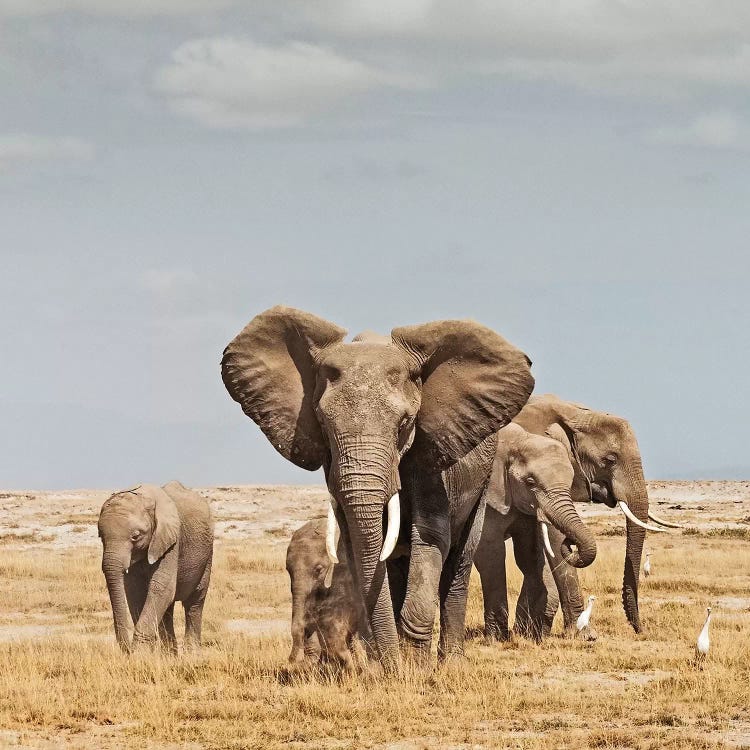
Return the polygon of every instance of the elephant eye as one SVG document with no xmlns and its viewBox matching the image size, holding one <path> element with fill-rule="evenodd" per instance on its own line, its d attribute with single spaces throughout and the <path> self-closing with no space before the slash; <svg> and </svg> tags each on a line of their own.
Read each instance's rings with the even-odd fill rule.
<svg viewBox="0 0 750 750">
<path fill-rule="evenodd" d="M 610 453 L 605 456 L 605 461 L 608 463 L 615 463 L 617 460 L 617 455 L 613 453 Z"/>
<path fill-rule="evenodd" d="M 527 485 L 532 486 L 536 484 L 535 479 L 533 476 L 529 475 L 524 480 Z"/>
<path fill-rule="evenodd" d="M 329 365 L 325 367 L 324 374 L 327 381 L 331 383 L 334 383 L 339 380 L 341 376 L 341 371 L 337 368 Z"/>
<path fill-rule="evenodd" d="M 131 533 L 131 540 L 135 541 L 136 540 L 141 536 L 141 531 L 137 530 L 136 530 Z"/>
</svg>

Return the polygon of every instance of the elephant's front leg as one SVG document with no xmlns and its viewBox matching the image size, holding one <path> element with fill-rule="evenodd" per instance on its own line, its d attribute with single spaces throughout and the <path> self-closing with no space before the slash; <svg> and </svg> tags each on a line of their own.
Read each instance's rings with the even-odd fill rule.
<svg viewBox="0 0 750 750">
<path fill-rule="evenodd" d="M 515 560 L 523 575 L 523 581 L 517 604 L 514 631 L 525 637 L 539 641 L 550 632 L 552 619 L 547 617 L 550 604 L 547 590 L 544 581 L 544 568 L 545 558 L 542 550 L 541 537 L 536 519 L 532 517 L 519 518 L 512 536 Z M 557 597 L 555 593 L 553 617 L 557 607 Z"/>
<path fill-rule="evenodd" d="M 159 626 L 169 606 L 173 604 L 176 590 L 178 551 L 176 547 L 171 550 L 154 565 L 148 585 L 146 599 L 135 627 L 133 641 L 134 648 L 144 645 L 153 645 L 157 639 Z"/>
<path fill-rule="evenodd" d="M 413 531 L 411 553 L 406 594 L 399 621 L 399 633 L 408 656 L 423 666 L 429 664 L 432 642 L 432 636 L 439 597 L 438 592 L 444 556 L 440 545 L 430 531 L 424 528 L 415 527 Z"/>
<path fill-rule="evenodd" d="M 510 639 L 505 554 L 506 556 L 505 533 L 507 524 L 506 518 L 491 507 L 487 507 L 480 541 L 474 556 L 474 563 L 480 575 L 484 609 L 484 632 L 486 641 L 506 641 Z"/>
<path fill-rule="evenodd" d="M 462 656 L 464 647 L 466 611 L 470 576 L 475 552 L 479 544 L 484 520 L 486 501 L 482 496 L 466 522 L 460 541 L 451 551 L 442 572 L 440 584 L 440 637 L 438 647 L 438 657 L 442 662 L 453 655 Z"/>
</svg>

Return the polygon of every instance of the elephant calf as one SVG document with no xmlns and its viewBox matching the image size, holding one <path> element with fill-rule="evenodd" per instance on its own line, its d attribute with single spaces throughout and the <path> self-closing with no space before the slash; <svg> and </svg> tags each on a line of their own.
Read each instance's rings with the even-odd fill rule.
<svg viewBox="0 0 750 750">
<path fill-rule="evenodd" d="M 326 518 L 308 522 L 294 533 L 287 550 L 286 567 L 290 577 L 292 597 L 292 648 L 289 658 L 289 662 L 299 662 L 305 659 L 318 659 L 341 664 L 348 671 L 354 670 L 353 648 L 355 648 L 359 619 L 354 593 L 352 576 L 341 544 L 339 554 L 340 563 L 330 572 L 331 563 L 326 550 Z"/>
<path fill-rule="evenodd" d="M 177 648 L 173 624 L 174 602 L 182 601 L 185 612 L 185 644 L 187 648 L 199 648 L 200 642 L 202 613 L 210 578 L 213 549 L 213 520 L 207 500 L 175 481 L 162 486 L 144 485 L 114 494 L 105 501 L 100 512 L 98 528 L 103 547 L 102 567 L 112 605 L 116 639 L 126 653 L 142 644 L 154 644 L 158 636 L 164 646 L 176 654 Z M 130 638 L 130 616 L 134 625 L 132 645 Z"/>
</svg>

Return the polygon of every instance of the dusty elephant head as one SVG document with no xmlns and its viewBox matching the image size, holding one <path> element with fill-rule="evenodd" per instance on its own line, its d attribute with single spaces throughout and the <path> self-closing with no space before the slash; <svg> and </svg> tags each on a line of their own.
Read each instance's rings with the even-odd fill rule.
<svg viewBox="0 0 750 750">
<path fill-rule="evenodd" d="M 536 516 L 540 522 L 548 553 L 553 555 L 546 532 L 546 522 L 552 523 L 565 537 L 562 548 L 565 561 L 575 567 L 587 567 L 595 560 L 597 549 L 595 539 L 576 512 L 571 496 L 574 470 L 567 452 L 559 442 L 551 438 L 532 434 L 516 424 L 510 424 L 498 432 L 498 447 L 488 494 L 488 503 L 499 512 L 505 514 L 513 508 L 528 515 Z"/>
<path fill-rule="evenodd" d="M 630 425 L 625 419 L 562 400 L 552 395 L 533 397 L 515 420 L 527 429 L 536 432 L 542 431 L 561 442 L 570 453 L 576 474 L 574 481 L 574 498 L 604 502 L 611 507 L 619 506 L 627 518 L 627 532 L 622 597 L 626 616 L 636 632 L 641 632 L 638 602 L 638 583 L 640 564 L 646 529 L 661 531 L 665 529 L 648 525 L 649 513 L 649 502 L 640 453 L 635 435 Z"/>
<path fill-rule="evenodd" d="M 178 542 L 180 521 L 175 503 L 161 487 L 143 485 L 136 488 L 114 494 L 103 503 L 98 520 L 98 534 L 103 544 L 102 568 L 106 581 L 112 608 L 117 641 L 124 650 L 130 649 L 129 634 L 132 625 L 125 592 L 124 576 L 131 566 L 143 562 L 152 565 L 162 558 Z"/>
<path fill-rule="evenodd" d="M 384 559 L 390 550 L 383 548 L 385 538 L 395 543 L 393 526 L 399 525 L 397 503 L 388 502 L 399 494 L 399 462 L 408 450 L 414 470 L 436 473 L 452 465 L 492 433 L 509 422 L 527 400 L 533 386 L 528 357 L 491 330 L 471 321 L 446 321 L 393 329 L 390 338 L 367 334 L 344 344 L 345 330 L 314 315 L 286 307 L 275 307 L 255 317 L 227 347 L 222 360 L 222 376 L 226 389 L 284 457 L 309 471 L 324 466 L 328 487 L 336 505 L 336 516 L 351 554 L 358 586 L 379 656 L 387 667 L 398 664 L 398 642 Z M 384 534 L 384 510 L 388 504 L 392 512 L 388 534 Z"/>
</svg>

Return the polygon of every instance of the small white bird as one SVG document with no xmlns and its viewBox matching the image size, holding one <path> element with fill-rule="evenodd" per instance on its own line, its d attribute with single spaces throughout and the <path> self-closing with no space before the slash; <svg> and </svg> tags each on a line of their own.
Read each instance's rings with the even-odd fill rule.
<svg viewBox="0 0 750 750">
<path fill-rule="evenodd" d="M 643 567 L 644 577 L 649 577 L 651 573 L 650 553 L 646 551 L 646 559 Z"/>
<path fill-rule="evenodd" d="M 588 602 L 587 606 L 579 616 L 577 620 L 577 629 L 579 632 L 588 627 L 593 608 L 593 604 L 596 597 L 592 595 L 588 597 Z"/>
<path fill-rule="evenodd" d="M 696 663 L 701 664 L 705 659 L 709 651 L 710 645 L 709 629 L 711 614 L 711 607 L 708 607 L 706 611 L 707 613 L 705 622 L 697 640 L 696 647 Z"/>
</svg>

